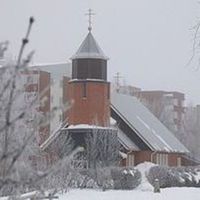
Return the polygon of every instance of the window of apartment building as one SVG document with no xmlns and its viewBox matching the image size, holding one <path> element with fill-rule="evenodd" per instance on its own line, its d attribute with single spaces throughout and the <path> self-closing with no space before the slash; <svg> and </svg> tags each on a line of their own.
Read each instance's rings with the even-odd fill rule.
<svg viewBox="0 0 200 200">
<path fill-rule="evenodd" d="M 173 99 L 173 103 L 175 106 L 179 106 L 179 102 L 178 99 L 174 98 L 176 99 Z"/>
<path fill-rule="evenodd" d="M 24 95 L 24 99 L 26 103 L 29 103 L 35 101 L 38 96 L 38 92 L 33 92 L 35 91 L 31 92 L 25 92 Z"/>
<path fill-rule="evenodd" d="M 33 84 L 37 84 L 39 80 L 39 75 L 37 74 L 29 74 L 25 76 L 24 77 L 24 84 L 29 84 L 27 85 Z"/>
<path fill-rule="evenodd" d="M 174 113 L 174 119 L 178 119 L 178 112 L 174 112 L 173 115 Z"/>
<path fill-rule="evenodd" d="M 126 166 L 130 167 L 128 166 L 134 166 L 135 162 L 135 156 L 132 154 L 128 154 L 127 159 L 126 163 L 127 161 Z"/>
<path fill-rule="evenodd" d="M 168 166 L 168 154 L 163 154 L 160 153 L 156 154 L 156 164 L 158 164 L 162 166 Z"/>
</svg>

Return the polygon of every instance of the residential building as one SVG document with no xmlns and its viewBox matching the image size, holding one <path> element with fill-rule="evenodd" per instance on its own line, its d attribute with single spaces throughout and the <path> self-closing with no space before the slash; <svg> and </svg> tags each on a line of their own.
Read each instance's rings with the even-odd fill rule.
<svg viewBox="0 0 200 200">
<path fill-rule="evenodd" d="M 180 131 L 181 130 L 183 126 L 184 114 L 184 102 L 185 98 L 183 93 L 175 91 L 166 91 L 154 90 L 152 91 L 139 91 L 134 94 L 144 105 L 148 107 L 151 112 L 163 123 L 172 131 L 175 133 L 176 131 Z"/>
<path fill-rule="evenodd" d="M 35 109 L 38 113 L 44 117 L 47 117 L 47 114 L 50 113 L 50 103 L 51 105 L 50 96 L 50 87 L 49 89 L 50 81 L 50 73 L 46 72 L 47 71 L 35 70 L 29 70 L 27 71 L 22 71 L 22 75 L 24 84 L 25 91 L 24 92 L 24 102 L 28 105 L 33 104 L 32 108 L 30 109 Z M 50 130 L 50 121 L 44 124 L 46 125 L 41 125 L 38 129 L 39 134 L 38 132 L 37 138 L 39 145 L 43 143 L 49 136 Z M 28 119 L 31 120 L 35 120 L 33 119 Z"/>
<path fill-rule="evenodd" d="M 64 115 L 63 106 L 67 101 L 66 95 L 66 78 L 68 81 L 71 77 L 71 63 L 67 62 L 62 62 L 64 63 L 50 63 L 44 64 L 46 63 L 40 64 L 35 64 L 30 68 L 35 69 L 41 71 L 45 71 L 49 73 L 50 75 L 50 82 L 48 86 L 51 92 L 50 93 L 50 110 L 52 111 L 54 110 L 53 116 L 51 117 L 50 130 L 50 134 L 51 134 L 61 127 L 64 121 L 63 116 Z"/>
</svg>

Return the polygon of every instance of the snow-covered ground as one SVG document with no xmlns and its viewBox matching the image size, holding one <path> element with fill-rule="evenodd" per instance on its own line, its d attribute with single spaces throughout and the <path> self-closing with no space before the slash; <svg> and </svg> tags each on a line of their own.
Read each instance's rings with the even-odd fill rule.
<svg viewBox="0 0 200 200">
<path fill-rule="evenodd" d="M 191 188 L 187 187 L 177 188 L 179 187 L 161 189 L 161 193 L 154 193 L 153 191 L 153 187 L 148 181 L 146 177 L 146 175 L 149 171 L 149 169 L 153 166 L 155 166 L 155 164 L 147 162 L 145 162 L 136 166 L 136 170 L 137 168 L 141 173 L 141 184 L 136 188 L 132 190 L 108 190 L 103 192 L 102 190 L 98 189 L 69 189 L 68 192 L 62 194 L 60 193 L 59 193 L 55 195 L 59 197 L 59 200 L 200 200 L 200 188 Z M 22 196 L 22 197 L 26 197 L 33 193 L 28 193 L 23 195 Z M 1 197 L 0 200 L 8 200 L 8 197 Z M 198 173 L 196 178 L 200 178 L 200 173 L 199 175 Z"/>
<path fill-rule="evenodd" d="M 142 163 L 136 166 L 136 170 L 137 169 L 140 171 L 141 175 L 141 183 L 137 188 L 137 190 L 146 191 L 153 191 L 153 186 L 149 183 L 147 179 L 146 174 L 148 174 L 149 171 L 151 167 L 156 166 L 154 163 L 147 162 L 143 162 L 145 163 Z"/>
<path fill-rule="evenodd" d="M 55 195 L 58 196 L 60 200 L 200 200 L 200 188 L 188 188 L 184 187 L 186 188 L 171 188 L 161 189 L 161 193 L 154 193 L 151 191 L 145 191 L 137 190 L 139 189 L 129 191 L 125 190 L 112 190 L 106 191 L 104 192 L 100 190 L 88 189 L 72 189 L 67 192 L 68 193 L 60 194 Z M 8 197 L 1 197 L 0 200 L 8 200 Z M 27 195 L 23 195 L 24 198 Z"/>
<path fill-rule="evenodd" d="M 60 194 L 59 196 L 59 200 L 113 200 L 134 200 L 132 199 L 139 200 L 200 200 L 200 188 L 171 188 L 161 189 L 161 193 L 155 193 L 154 194 L 152 185 L 147 181 L 146 174 L 152 166 L 155 166 L 155 164 L 147 162 L 145 162 L 135 167 L 141 172 L 142 178 L 141 183 L 136 189 L 128 191 L 129 190 L 109 190 L 104 192 L 100 190 L 88 189 L 79 189 L 69 190 L 69 192 L 64 194 Z"/>
<path fill-rule="evenodd" d="M 93 190 L 71 190 L 67 193 L 62 195 L 59 195 L 59 200 L 134 200 L 132 199 L 139 200 L 200 200 L 200 188 L 169 188 L 165 189 L 161 189 L 161 193 L 154 193 L 150 191 L 133 190 L 131 191 L 113 191 L 113 190 L 102 192 L 103 191 Z"/>
</svg>

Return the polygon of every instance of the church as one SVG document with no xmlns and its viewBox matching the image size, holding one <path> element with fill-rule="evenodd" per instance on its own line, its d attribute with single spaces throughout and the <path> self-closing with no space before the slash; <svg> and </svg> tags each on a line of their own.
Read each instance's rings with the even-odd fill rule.
<svg viewBox="0 0 200 200">
<path fill-rule="evenodd" d="M 40 146 L 42 151 L 56 155 L 55 145 L 59 150 L 59 145 L 55 142 L 62 140 L 65 136 L 70 134 L 74 141 L 76 146 L 80 147 L 84 146 L 86 134 L 94 132 L 100 134 L 106 133 L 115 135 L 120 145 L 119 155 L 120 159 L 119 165 L 124 166 L 133 166 L 146 161 L 155 163 L 160 165 L 171 166 L 189 165 L 186 156 L 189 152 L 185 146 L 144 106 L 135 97 L 121 94 L 117 91 L 110 90 L 111 85 L 107 78 L 107 65 L 109 60 L 95 39 L 92 33 L 92 27 L 90 22 L 87 35 L 75 54 L 71 58 L 72 64 L 66 67 L 72 68 L 66 77 L 63 73 L 62 95 L 63 103 L 71 102 L 69 108 L 62 113 L 62 122 L 59 129 L 53 133 L 48 135 L 43 141 Z M 59 68 L 55 63 L 54 67 L 59 71 Z M 45 68 L 34 66 L 43 70 Z"/>
</svg>

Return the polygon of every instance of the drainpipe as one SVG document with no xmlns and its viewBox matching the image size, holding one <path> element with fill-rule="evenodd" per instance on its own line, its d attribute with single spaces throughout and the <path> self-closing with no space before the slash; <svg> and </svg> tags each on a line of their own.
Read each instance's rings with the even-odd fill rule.
<svg viewBox="0 0 200 200">
<path fill-rule="evenodd" d="M 155 151 L 151 153 L 151 162 L 154 163 L 153 160 L 153 156 L 158 152 L 156 151 Z"/>
<path fill-rule="evenodd" d="M 126 167 L 130 167 L 128 166 L 127 165 L 128 159 L 128 155 L 132 152 L 131 150 L 127 152 L 126 165 Z"/>
</svg>

